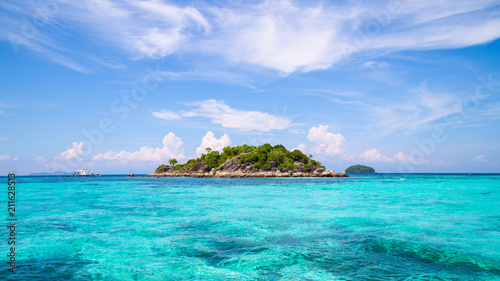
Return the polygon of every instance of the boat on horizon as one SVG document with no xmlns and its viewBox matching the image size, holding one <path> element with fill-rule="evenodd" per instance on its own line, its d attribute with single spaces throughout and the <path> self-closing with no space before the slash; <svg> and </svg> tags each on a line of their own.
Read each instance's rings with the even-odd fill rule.
<svg viewBox="0 0 500 281">
<path fill-rule="evenodd" d="M 80 170 L 76 170 L 73 175 L 75 177 L 83 177 L 96 176 L 100 176 L 99 174 L 95 173 L 88 169 L 82 169 Z"/>
</svg>

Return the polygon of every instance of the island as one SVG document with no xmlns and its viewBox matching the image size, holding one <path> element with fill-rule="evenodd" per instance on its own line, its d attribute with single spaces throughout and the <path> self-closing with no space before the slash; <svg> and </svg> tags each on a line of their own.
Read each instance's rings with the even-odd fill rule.
<svg viewBox="0 0 500 281">
<path fill-rule="evenodd" d="M 374 168 L 367 166 L 357 164 L 359 165 L 354 165 L 349 167 L 344 171 L 347 173 L 375 173 L 375 172 Z"/>
<path fill-rule="evenodd" d="M 318 161 L 311 159 L 313 155 L 307 156 L 299 150 L 288 151 L 284 146 L 280 144 L 273 146 L 266 144 L 259 146 L 246 145 L 228 147 L 223 148 L 222 153 L 218 151 L 213 151 L 209 148 L 206 149 L 207 154 L 203 154 L 198 158 L 189 160 L 184 164 L 176 164 L 178 160 L 172 159 L 169 160 L 170 165 L 161 164 L 154 173 L 145 175 L 151 177 L 217 177 L 238 178 L 261 177 L 347 177 L 346 173 L 336 173 L 331 170 L 326 170 L 324 166 Z"/>
<path fill-rule="evenodd" d="M 52 173 L 48 172 L 34 173 L 32 173 L 28 176 L 61 176 L 68 175 L 69 173 L 62 171 L 56 171 Z"/>
</svg>

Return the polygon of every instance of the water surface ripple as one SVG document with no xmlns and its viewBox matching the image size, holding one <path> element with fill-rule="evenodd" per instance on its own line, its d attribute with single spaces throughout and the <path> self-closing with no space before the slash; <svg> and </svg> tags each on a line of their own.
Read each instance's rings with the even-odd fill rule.
<svg viewBox="0 0 500 281">
<path fill-rule="evenodd" d="M 500 280 L 500 175 L 399 175 L 377 174 L 373 175 L 357 175 L 347 178 L 221 179 L 169 178 L 128 178 L 121 176 L 103 176 L 99 178 L 19 177 L 17 181 L 18 198 L 17 271 L 15 276 L 4 270 L 0 273 L 1 280 L 384 280 Z"/>
</svg>

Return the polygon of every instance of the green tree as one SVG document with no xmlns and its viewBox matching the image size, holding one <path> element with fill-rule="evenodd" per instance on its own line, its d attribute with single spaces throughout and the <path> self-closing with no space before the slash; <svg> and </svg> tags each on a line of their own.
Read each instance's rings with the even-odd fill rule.
<svg viewBox="0 0 500 281">
<path fill-rule="evenodd" d="M 220 161 L 220 156 L 218 151 L 211 151 L 210 153 L 206 154 L 204 161 L 204 162 L 207 166 L 208 171 L 210 171 L 215 168 L 219 167 L 220 164 L 219 159 Z"/>
<path fill-rule="evenodd" d="M 169 164 L 173 167 L 179 162 L 175 159 L 170 159 L 169 162 Z"/>
<path fill-rule="evenodd" d="M 160 165 L 156 170 L 155 172 L 160 173 L 158 172 L 163 172 L 167 170 L 167 166 L 163 165 Z"/>
<path fill-rule="evenodd" d="M 293 150 L 290 155 L 291 157 L 295 161 L 301 162 L 305 164 L 308 163 L 309 160 L 308 157 L 299 150 L 295 149 L 297 150 Z"/>
</svg>

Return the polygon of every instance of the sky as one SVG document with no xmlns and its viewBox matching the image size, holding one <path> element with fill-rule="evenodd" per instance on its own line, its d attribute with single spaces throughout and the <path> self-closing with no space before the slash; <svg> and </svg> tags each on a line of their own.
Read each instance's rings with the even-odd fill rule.
<svg viewBox="0 0 500 281">
<path fill-rule="evenodd" d="M 80 1 L 52 0 L 48 1 L 1 1 L 0 6 L 0 175 L 12 172 L 19 174 L 60 171 L 71 172 L 85 167 L 102 174 L 127 173 L 149 173 L 173 157 L 182 163 L 203 153 L 207 147 L 217 150 L 234 145 L 282 144 L 289 149 L 298 149 L 320 161 L 329 169 L 339 172 L 354 164 L 373 166 L 377 172 L 500 172 L 500 1 L 457 1 L 445 0 L 397 1 L 240 1 L 84 0 Z"/>
</svg>

